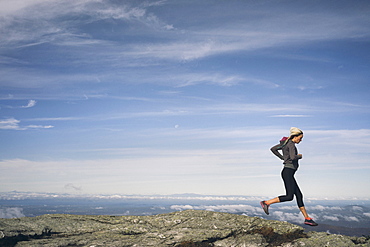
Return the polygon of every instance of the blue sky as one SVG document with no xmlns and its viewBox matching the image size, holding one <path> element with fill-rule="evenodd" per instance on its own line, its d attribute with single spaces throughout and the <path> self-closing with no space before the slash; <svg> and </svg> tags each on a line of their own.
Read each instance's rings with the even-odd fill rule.
<svg viewBox="0 0 370 247">
<path fill-rule="evenodd" d="M 297 178 L 305 196 L 311 198 L 370 198 L 370 99 L 370 3 L 366 1 L 191 1 L 125 1 L 91 0 L 62 1 L 20 0 L 12 1 L 0 0 L 0 171 L 1 191 L 30 191 L 59 193 L 156 194 L 191 193 L 223 195 L 276 196 L 285 193 L 280 176 L 282 164 L 269 150 L 293 126 L 301 128 L 305 134 L 303 142 L 297 146 L 303 156 Z"/>
</svg>

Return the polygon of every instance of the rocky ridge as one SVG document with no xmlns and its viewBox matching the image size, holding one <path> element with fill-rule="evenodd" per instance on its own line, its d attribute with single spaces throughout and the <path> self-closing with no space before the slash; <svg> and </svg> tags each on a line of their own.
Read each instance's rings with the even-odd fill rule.
<svg viewBox="0 0 370 247">
<path fill-rule="evenodd" d="M 151 216 L 120 216 L 62 215 L 58 214 L 12 219 L 0 219 L 0 246 L 30 247 L 37 246 L 55 247 L 76 246 L 98 247 L 103 246 L 141 247 L 148 246 L 165 247 L 169 246 L 178 247 L 203 246 L 226 247 L 271 246 L 293 247 L 304 246 L 334 246 L 338 247 L 345 246 L 370 246 L 370 239 L 363 237 L 354 237 L 316 232 L 305 232 L 301 226 L 279 221 L 265 220 L 258 217 L 251 217 L 226 213 L 195 210 L 188 210 L 171 213 Z"/>
</svg>

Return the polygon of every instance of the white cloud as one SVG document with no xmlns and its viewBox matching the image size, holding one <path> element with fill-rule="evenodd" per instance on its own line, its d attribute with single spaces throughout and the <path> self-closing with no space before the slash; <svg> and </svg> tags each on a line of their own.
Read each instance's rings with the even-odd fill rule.
<svg viewBox="0 0 370 247">
<path fill-rule="evenodd" d="M 4 6 L 3 11 L 6 21 L 1 28 L 5 34 L 3 40 L 9 46 L 24 47 L 30 45 L 36 45 L 49 42 L 57 45 L 54 53 L 71 54 L 81 66 L 95 65 L 99 63 L 106 64 L 111 68 L 133 67 L 147 65 L 156 65 L 175 61 L 187 61 L 230 52 L 246 51 L 294 43 L 336 38 L 342 32 L 333 32 L 332 26 L 338 29 L 338 25 L 329 25 L 330 32 L 324 29 L 316 29 L 314 25 L 307 21 L 312 13 L 287 15 L 288 21 L 281 17 L 281 9 L 270 6 L 271 10 L 259 10 L 258 21 L 246 21 L 239 25 L 229 24 L 230 19 L 215 28 L 184 26 L 180 29 L 172 28 L 173 24 L 161 20 L 150 6 L 166 9 L 166 2 L 160 1 L 150 4 L 145 2 L 117 4 L 93 0 L 63 1 L 31 1 L 9 1 Z M 248 78 L 234 73 L 215 74 L 205 73 L 189 74 L 185 71 L 181 72 L 176 71 L 173 75 L 184 74 L 179 76 L 168 76 L 168 73 L 158 72 L 163 76 L 156 78 L 151 71 L 147 72 L 135 71 L 132 75 L 113 73 L 99 74 L 103 77 L 116 77 L 110 81 L 126 81 L 133 77 L 135 82 L 158 83 L 172 83 L 178 86 L 192 85 L 202 83 L 216 84 L 223 86 L 230 86 L 245 82 L 256 84 L 266 87 L 273 88 L 279 87 L 279 83 L 262 78 Z M 11 69 L 1 73 L 11 81 L 12 87 L 22 87 L 26 88 L 59 86 L 92 79 L 87 74 L 57 75 L 23 68 L 13 70 Z M 149 38 L 135 44 L 129 43 L 120 43 L 114 38 L 95 39 L 96 35 L 90 30 L 84 30 L 85 26 L 100 20 L 113 20 L 129 21 L 130 35 L 139 37 L 144 36 Z M 314 22 L 318 23 L 317 19 L 326 19 L 325 23 L 348 23 L 342 19 L 348 18 L 353 21 L 355 15 L 339 18 L 334 15 L 328 17 L 325 12 L 316 14 Z M 309 117 L 305 114 L 297 115 L 290 112 L 276 115 L 274 117 Z M 299 25 L 294 24 L 298 20 L 311 31 L 310 35 Z M 171 28 L 171 32 L 157 32 L 158 27 Z M 144 79 L 140 77 L 140 73 L 151 74 Z M 360 31 L 344 29 L 349 33 Z M 344 32 L 339 38 L 348 37 Z M 153 42 L 153 37 L 161 42 Z M 76 49 L 67 46 L 80 46 Z M 276 26 L 271 28 L 271 22 Z M 96 56 L 91 57 L 92 51 Z M 126 36 L 113 36 L 121 38 Z M 59 52 L 58 47 L 62 47 Z"/>
<path fill-rule="evenodd" d="M 359 211 L 363 211 L 363 208 L 359 206 L 352 206 L 352 210 Z"/>
<path fill-rule="evenodd" d="M 16 218 L 25 217 L 25 215 L 23 213 L 23 209 L 18 207 L 13 207 L 11 208 L 0 208 L 0 218 Z"/>
<path fill-rule="evenodd" d="M 365 216 L 370 217 L 370 213 L 363 213 Z"/>
<path fill-rule="evenodd" d="M 278 220 L 282 221 L 286 221 L 298 223 L 302 223 L 303 220 L 303 216 L 299 213 L 289 213 L 281 211 L 274 211 L 270 213 L 273 215 L 273 216 L 278 218 Z"/>
<path fill-rule="evenodd" d="M 321 217 L 323 218 L 323 220 L 335 221 L 339 221 L 340 220 L 339 217 L 335 216 L 331 216 L 325 215 Z"/>
<path fill-rule="evenodd" d="M 29 100 L 27 105 L 19 106 L 12 106 L 8 105 L 4 107 L 6 108 L 14 109 L 17 108 L 30 108 L 35 106 L 37 102 L 34 100 Z"/>
<path fill-rule="evenodd" d="M 31 6 L 44 2 L 48 1 L 46 0 L 26 0 L 28 1 L 22 0 L 16 0 L 10 1 L 2 0 L 1 3 L 0 13 L 7 15 L 16 13 L 21 10 L 30 6 Z"/>
<path fill-rule="evenodd" d="M 0 129 L 5 130 L 19 130 L 38 129 L 49 129 L 54 127 L 55 126 L 49 125 L 36 125 L 20 126 L 20 123 L 21 121 L 14 118 L 7 118 L 9 119 L 0 120 Z"/>
<path fill-rule="evenodd" d="M 208 84 L 214 84 L 222 86 L 232 86 L 237 84 L 242 81 L 245 81 L 245 79 L 235 75 L 210 74 L 209 73 L 205 74 L 197 74 L 191 73 L 189 74 L 178 75 L 174 77 L 171 77 L 171 81 L 178 81 L 178 87 L 182 87 L 187 86 L 203 83 Z"/>
<path fill-rule="evenodd" d="M 310 206 L 309 209 L 312 210 L 317 210 L 322 211 L 333 210 L 337 211 L 339 210 L 343 210 L 343 208 L 336 206 L 328 206 L 316 205 L 314 206 Z"/>
<path fill-rule="evenodd" d="M 0 129 L 7 130 L 20 130 L 21 128 L 19 126 L 20 121 L 16 119 L 12 118 L 7 118 L 9 119 L 0 120 Z"/>
<path fill-rule="evenodd" d="M 263 213 L 260 207 L 256 207 L 249 205 L 241 204 L 237 204 L 239 205 L 202 205 L 198 206 L 184 205 L 173 205 L 169 208 L 176 210 L 186 210 L 190 209 L 199 210 L 216 211 L 220 212 L 235 213 L 245 212 L 248 216 L 248 214 L 258 215 Z"/>
<path fill-rule="evenodd" d="M 8 19 L 8 26 L 9 30 L 13 23 L 23 22 L 40 28 L 33 28 L 31 32 L 26 29 L 13 30 L 6 38 L 15 41 L 28 40 L 35 43 L 44 42 L 61 42 L 66 41 L 72 43 L 84 42 L 86 37 L 91 41 L 91 36 L 81 37 L 80 32 L 73 33 L 74 28 L 83 23 L 78 23 L 83 20 L 88 23 L 100 20 L 111 19 L 123 20 L 140 23 L 155 30 L 159 28 L 170 30 L 177 30 L 175 35 L 167 34 L 170 38 L 162 43 L 146 43 L 142 45 L 128 47 L 124 55 L 133 57 L 160 58 L 182 60 L 190 60 L 227 52 L 232 52 L 244 50 L 250 50 L 296 43 L 345 38 L 352 36 L 363 35 L 367 33 L 366 25 L 355 25 L 364 21 L 365 16 L 358 16 L 354 13 L 338 16 L 334 14 L 329 14 L 324 11 L 317 13 L 313 18 L 312 13 L 297 13 L 293 11 L 281 18 L 287 10 L 282 10 L 271 6 L 267 9 L 259 10 L 258 22 L 246 20 L 242 25 L 229 24 L 227 20 L 219 20 L 223 23 L 216 28 L 199 25 L 196 30 L 193 26 L 187 27 L 183 25 L 183 29 L 176 29 L 172 23 L 167 23 L 160 19 L 153 11 L 149 11 L 149 5 L 144 3 L 137 6 L 126 4 L 111 4 L 99 1 L 37 1 L 14 1 L 14 5 L 10 3 L 5 4 L 2 12 L 8 15 L 22 16 L 15 20 Z M 88 18 L 76 18 L 72 21 L 56 23 L 55 19 L 71 16 L 84 16 Z M 166 5 L 160 0 L 157 5 L 165 9 Z M 235 17 L 235 11 L 230 9 L 230 15 Z M 207 8 L 204 8 L 204 15 L 200 19 L 207 15 Z M 184 41 L 184 32 L 188 38 Z M 118 49 L 122 51 L 122 46 Z"/>
<path fill-rule="evenodd" d="M 357 217 L 353 216 L 343 216 L 344 220 L 348 221 L 352 221 L 359 222 L 359 219 Z"/>
<path fill-rule="evenodd" d="M 297 208 L 297 206 L 279 206 L 278 208 L 281 210 L 296 210 Z"/>
<path fill-rule="evenodd" d="M 239 115 L 254 114 L 262 114 L 274 112 L 296 111 L 309 112 L 317 110 L 312 106 L 295 104 L 294 106 L 286 104 L 277 105 L 275 104 L 235 104 L 231 103 L 229 104 L 214 104 L 198 105 L 195 107 L 190 106 L 182 107 L 177 108 L 169 106 L 167 108 L 156 111 L 142 111 L 125 113 L 105 115 L 101 115 L 95 116 L 90 117 L 91 120 L 99 119 L 100 120 L 104 119 L 107 120 L 122 119 L 135 118 L 160 117 L 179 116 L 201 116 L 210 115 L 217 116 L 234 115 L 241 114 Z M 65 118 L 37 118 L 33 119 L 28 120 L 54 120 L 62 120 Z M 208 130 L 201 129 L 202 133 L 207 133 Z M 70 120 L 78 120 L 82 118 L 73 118 Z M 274 134 L 271 131 L 270 134 Z"/>
<path fill-rule="evenodd" d="M 278 141 L 283 133 L 288 133 L 289 129 L 283 129 L 262 127 L 198 129 L 182 128 L 174 129 L 172 124 L 169 128 L 144 130 L 131 134 L 127 131 L 121 131 L 125 137 L 138 143 L 144 140 L 146 145 L 151 146 L 148 140 L 153 140 L 157 148 L 120 148 L 88 147 L 78 150 L 58 150 L 58 152 L 69 153 L 81 157 L 69 160 L 55 158 L 47 161 L 43 160 L 20 160 L 14 159 L 2 161 L 0 167 L 6 167 L 8 176 L 4 174 L 0 177 L 12 184 L 23 181 L 19 186 L 25 188 L 31 183 L 30 177 L 40 178 L 43 182 L 48 177 L 55 178 L 49 183 L 63 189 L 64 185 L 70 182 L 81 184 L 87 193 L 117 193 L 116 187 L 121 189 L 120 193 L 163 194 L 192 192 L 206 194 L 230 194 L 231 189 L 235 194 L 256 196 L 261 195 L 278 195 L 284 191 L 280 176 L 282 164 L 271 153 L 269 149 L 271 142 Z M 315 155 L 318 160 L 326 160 L 327 153 L 332 153 L 336 163 L 334 167 L 330 165 L 318 162 L 319 169 L 314 162 L 301 163 L 301 169 L 296 176 L 303 176 L 298 180 L 306 196 L 322 196 L 330 194 L 334 197 L 358 196 L 369 197 L 369 192 L 353 194 L 360 182 L 364 188 L 368 187 L 368 179 L 356 177 L 356 183 L 349 183 L 346 187 L 348 191 L 337 191 L 341 180 L 335 176 L 328 176 L 325 181 L 331 183 L 333 189 L 321 192 L 321 185 L 317 187 L 312 187 L 310 171 L 317 177 L 317 169 L 329 174 L 336 172 L 343 167 L 348 170 L 358 169 L 343 163 L 343 159 L 348 159 L 352 164 L 354 160 L 358 161 L 358 150 L 356 140 L 352 143 L 351 138 L 345 146 L 338 146 L 344 133 L 336 130 L 329 141 L 337 144 L 331 146 L 324 142 L 325 149 L 316 143 L 316 138 L 324 137 L 331 132 L 304 130 L 310 138 L 306 139 L 304 148 Z M 338 207 L 318 205 L 307 207 L 311 210 L 326 211 L 338 211 L 343 209 Z M 369 142 L 369 137 L 364 137 L 365 131 L 350 131 L 350 136 L 355 136 L 364 143 Z M 20 128 L 18 120 L 3 122 L 3 128 L 13 122 L 13 129 Z M 258 187 L 261 178 L 266 178 L 268 186 Z M 98 177 L 103 185 L 99 187 L 95 182 Z M 224 142 L 222 147 L 210 144 Z M 364 147 L 363 151 L 366 159 L 368 150 Z M 189 142 L 192 148 L 182 146 Z M 91 154 L 94 159 L 84 159 Z M 25 174 L 19 174 L 19 170 L 23 170 Z M 150 183 L 158 186 L 145 186 Z M 367 166 L 365 161 L 361 166 Z M 365 178 L 366 172 L 361 172 Z M 230 143 L 235 146 L 228 147 Z M 115 132 L 115 136 L 121 133 Z M 352 152 L 355 148 L 357 153 Z"/>
<path fill-rule="evenodd" d="M 26 119 L 29 121 L 70 121 L 83 120 L 87 118 L 77 117 L 59 117 L 51 118 L 47 117 L 45 118 L 38 118 Z"/>
<path fill-rule="evenodd" d="M 29 129 L 47 129 L 54 128 L 54 126 L 50 125 L 44 125 L 46 126 L 42 125 L 29 125 L 24 128 Z"/>
<path fill-rule="evenodd" d="M 21 108 L 30 108 L 35 106 L 36 105 L 36 101 L 34 100 L 30 100 L 26 106 L 21 106 Z"/>
<path fill-rule="evenodd" d="M 170 207 L 170 208 L 178 211 L 187 210 L 193 210 L 194 208 L 194 206 L 188 205 L 173 205 L 171 206 Z"/>
<path fill-rule="evenodd" d="M 143 18 L 146 14 L 146 10 L 142 8 L 136 8 L 138 7 L 133 8 L 129 8 L 125 6 L 108 6 L 106 7 L 100 6 L 104 8 L 99 8 L 96 9 L 95 8 L 96 12 L 89 12 L 89 14 L 94 16 L 96 20 L 97 19 L 107 19 L 111 18 L 116 19 L 122 19 L 126 20 L 139 19 Z"/>
<path fill-rule="evenodd" d="M 98 44 L 105 41 L 99 40 L 94 40 L 90 35 L 85 32 L 80 32 L 76 27 L 102 20 L 109 19 L 122 20 L 144 24 L 153 28 L 172 29 L 170 24 L 164 23 L 152 13 L 147 13 L 145 5 L 141 6 L 131 6 L 127 3 L 114 4 L 97 0 L 58 1 L 54 0 L 42 1 L 30 0 L 32 1 L 12 1 L 3 5 L 2 12 L 4 21 L 0 27 L 0 32 L 9 34 L 2 39 L 2 43 L 13 46 L 22 47 L 32 45 L 36 45 L 49 42 L 61 45 L 73 46 L 80 45 Z M 73 16 L 83 16 L 87 18 L 73 18 Z M 69 21 L 56 21 L 64 19 L 68 17 Z"/>
<path fill-rule="evenodd" d="M 270 117 L 274 117 L 289 118 L 293 118 L 298 117 L 296 118 L 307 117 L 313 117 L 310 115 L 274 115 Z"/>
<path fill-rule="evenodd" d="M 213 194 L 216 190 L 220 194 L 228 194 L 230 190 L 224 187 L 225 183 L 235 188 L 233 193 L 242 195 L 246 193 L 240 191 L 254 181 L 260 178 L 279 176 L 268 172 L 268 166 L 261 167 L 257 161 L 246 165 L 242 157 L 235 158 L 235 153 L 230 153 L 226 150 L 215 150 L 211 152 L 204 150 L 189 150 L 185 152 L 158 150 L 154 155 L 143 152 L 122 154 L 120 159 L 72 160 L 34 161 L 17 159 L 0 161 L 0 167 L 8 169 L 6 174 L 0 172 L 0 179 L 10 186 L 16 186 L 16 190 L 25 190 L 31 185 L 38 191 L 52 190 L 61 191 L 67 182 L 74 181 L 82 185 L 86 193 L 111 193 L 118 192 L 130 194 L 146 194 L 195 192 L 205 194 Z M 208 183 L 207 187 L 200 188 L 199 184 Z M 34 185 L 33 180 L 43 181 Z M 257 190 L 253 195 L 260 194 L 261 190 Z M 19 170 L 24 171 L 20 175 Z M 244 187 L 240 186 L 241 181 Z M 99 180 L 98 185 L 95 180 Z"/>
</svg>

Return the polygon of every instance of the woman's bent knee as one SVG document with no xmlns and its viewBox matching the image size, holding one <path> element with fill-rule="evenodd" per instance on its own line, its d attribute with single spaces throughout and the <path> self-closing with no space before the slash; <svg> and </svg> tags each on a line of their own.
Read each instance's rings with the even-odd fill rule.
<svg viewBox="0 0 370 247">
<path fill-rule="evenodd" d="M 287 200 L 286 198 L 287 201 L 292 201 L 294 198 L 294 196 L 287 196 Z"/>
<path fill-rule="evenodd" d="M 280 202 L 291 201 L 295 198 L 294 197 L 292 194 L 292 196 L 288 195 L 284 196 L 279 196 L 279 198 Z"/>
</svg>

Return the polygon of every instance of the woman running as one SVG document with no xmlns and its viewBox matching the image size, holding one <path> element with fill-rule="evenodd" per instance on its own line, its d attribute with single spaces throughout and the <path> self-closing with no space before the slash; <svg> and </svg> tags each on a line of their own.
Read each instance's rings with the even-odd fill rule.
<svg viewBox="0 0 370 247">
<path fill-rule="evenodd" d="M 304 224 L 312 226 L 316 226 L 318 225 L 313 219 L 309 217 L 306 211 L 303 201 L 303 196 L 297 183 L 294 177 L 294 175 L 298 168 L 299 167 L 298 160 L 302 158 L 302 154 L 298 154 L 295 144 L 299 144 L 302 140 L 303 136 L 303 131 L 293 126 L 290 130 L 290 134 L 289 138 L 284 137 L 280 140 L 280 144 L 274 146 L 270 149 L 277 157 L 284 161 L 284 167 L 281 173 L 282 179 L 283 179 L 286 191 L 286 194 L 266 201 L 261 201 L 260 203 L 265 213 L 269 216 L 269 207 L 271 204 L 288 201 L 292 201 L 295 195 L 298 207 L 302 213 L 305 218 Z M 278 151 L 282 149 L 283 155 Z"/>
</svg>

